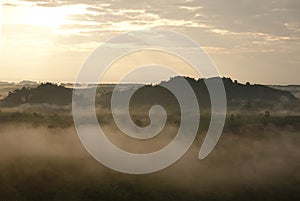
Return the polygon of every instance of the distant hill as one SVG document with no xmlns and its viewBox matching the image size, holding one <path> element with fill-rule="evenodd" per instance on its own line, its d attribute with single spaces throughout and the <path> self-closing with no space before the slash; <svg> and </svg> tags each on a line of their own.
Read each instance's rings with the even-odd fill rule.
<svg viewBox="0 0 300 201">
<path fill-rule="evenodd" d="M 9 92 L 8 96 L 1 101 L 1 105 L 8 106 L 17 106 L 25 103 L 38 104 L 44 103 L 62 105 L 70 104 L 72 99 L 72 89 L 70 89 L 50 83 L 44 83 L 35 88 L 25 87 L 24 87 L 20 89 L 17 89 L 12 92 Z"/>
<path fill-rule="evenodd" d="M 6 85 L 10 83 L 8 82 L 6 82 L 0 81 L 0 85 Z"/>
<path fill-rule="evenodd" d="M 288 91 L 281 90 L 262 85 L 241 84 L 236 81 L 233 81 L 229 78 L 222 78 L 225 88 L 227 96 L 228 106 L 231 109 L 243 109 L 247 110 L 256 109 L 270 109 L 274 108 L 280 104 L 287 108 L 297 104 L 299 105 L 299 99 L 298 99 Z M 44 103 L 62 105 L 71 104 L 72 98 L 72 88 L 68 88 L 49 83 L 44 83 L 35 88 L 25 87 L 21 88 L 9 93 L 8 96 L 1 101 L 1 106 L 17 106 L 26 103 L 35 104 Z M 159 84 L 154 86 L 150 85 L 143 86 L 134 94 L 131 104 L 137 105 L 143 107 L 147 107 L 155 104 L 159 104 L 168 108 L 177 110 L 179 104 L 173 94 Z M 199 102 L 199 104 L 202 109 L 206 109 L 210 107 L 210 101 L 208 91 L 204 79 L 200 79 L 196 80 L 192 78 L 185 77 L 185 78 L 194 90 Z M 96 103 L 101 105 L 104 107 L 110 107 L 110 103 L 113 87 L 105 88 L 105 93 L 101 93 L 97 96 Z M 179 78 L 175 77 L 164 83 L 170 84 Z M 119 91 L 118 93 L 127 93 L 131 90 L 129 86 L 128 90 Z M 221 79 L 219 78 L 209 78 L 212 79 Z"/>
<path fill-rule="evenodd" d="M 38 83 L 34 81 L 26 80 L 22 80 L 24 81 L 21 81 L 17 84 L 22 85 L 37 85 Z"/>
<path fill-rule="evenodd" d="M 282 86 L 278 85 L 272 85 L 269 87 L 277 89 L 291 92 L 295 97 L 300 98 L 300 85 L 286 85 Z"/>
</svg>

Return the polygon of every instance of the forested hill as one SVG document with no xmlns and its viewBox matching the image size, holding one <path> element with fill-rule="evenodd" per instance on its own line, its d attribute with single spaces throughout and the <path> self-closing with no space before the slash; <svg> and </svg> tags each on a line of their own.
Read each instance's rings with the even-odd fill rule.
<svg viewBox="0 0 300 201">
<path fill-rule="evenodd" d="M 20 89 L 17 89 L 11 92 L 9 92 L 8 96 L 1 101 L 1 105 L 8 106 L 17 106 L 26 103 L 35 104 L 39 104 L 43 103 L 52 104 L 63 105 L 70 104 L 72 100 L 72 90 L 55 84 L 49 83 L 44 83 L 35 88 L 24 87 Z"/>
<path fill-rule="evenodd" d="M 262 106 L 270 106 L 282 102 L 287 103 L 299 100 L 289 92 L 268 87 L 263 85 L 241 84 L 236 81 L 233 81 L 229 78 L 222 78 L 225 88 L 227 96 L 228 106 L 233 107 L 238 105 L 241 107 L 250 107 L 254 104 Z M 17 106 L 25 103 L 34 104 L 39 104 L 43 103 L 61 105 L 71 104 L 72 98 L 72 89 L 49 83 L 44 83 L 35 88 L 23 88 L 10 92 L 7 97 L 2 100 L 0 104 L 3 106 Z M 166 105 L 172 106 L 173 101 L 175 105 L 176 100 L 172 101 L 172 95 L 169 91 L 165 89 L 160 84 L 155 86 L 147 85 L 139 89 L 134 95 L 133 99 L 136 104 L 143 104 L 143 102 L 154 103 L 166 103 Z M 210 104 L 209 94 L 204 79 L 200 79 L 196 80 L 192 78 L 185 77 L 194 90 L 200 104 L 206 106 Z M 109 107 L 110 103 L 111 91 L 106 91 L 102 93 L 100 84 L 96 103 Z M 179 77 L 175 77 L 164 83 L 165 84 L 171 84 Z M 125 91 L 118 93 L 127 93 Z M 218 78 L 209 78 L 212 79 L 220 79 Z"/>
<path fill-rule="evenodd" d="M 243 84 L 239 83 L 228 78 L 222 78 L 227 97 L 227 104 L 229 109 L 263 110 L 274 109 L 279 106 L 283 109 L 288 110 L 295 109 L 299 110 L 300 100 L 298 99 L 288 91 L 279 90 L 262 85 L 253 85 L 249 83 Z M 164 108 L 168 108 L 172 110 L 178 110 L 178 102 L 172 93 L 160 85 L 172 85 L 177 82 L 178 77 L 174 77 L 167 81 L 155 86 L 147 85 L 139 89 L 132 97 L 131 106 L 133 104 L 148 108 L 152 105 L 158 104 L 163 106 Z M 210 78 L 206 80 L 202 79 L 196 80 L 192 78 L 184 77 L 192 87 L 198 100 L 201 109 L 210 109 L 210 100 L 208 90 L 205 83 L 206 82 L 212 81 L 212 79 L 221 79 L 219 78 Z M 97 100 L 98 104 L 108 107 L 110 106 L 111 93 L 106 93 Z M 128 93 L 126 91 L 119 93 Z"/>
</svg>

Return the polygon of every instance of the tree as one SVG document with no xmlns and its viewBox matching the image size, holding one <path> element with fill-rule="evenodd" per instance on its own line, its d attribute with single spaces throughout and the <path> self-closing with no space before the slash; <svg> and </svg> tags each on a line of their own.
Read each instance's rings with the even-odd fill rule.
<svg viewBox="0 0 300 201">
<path fill-rule="evenodd" d="M 269 118 L 271 116 L 269 111 L 265 111 L 264 117 L 267 118 Z"/>
</svg>

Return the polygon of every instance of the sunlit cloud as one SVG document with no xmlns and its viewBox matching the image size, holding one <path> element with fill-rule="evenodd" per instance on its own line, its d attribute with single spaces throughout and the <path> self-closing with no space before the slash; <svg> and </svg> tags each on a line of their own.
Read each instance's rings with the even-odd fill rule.
<svg viewBox="0 0 300 201">
<path fill-rule="evenodd" d="M 173 30 L 185 34 L 203 46 L 206 51 L 214 58 L 222 70 L 234 66 L 236 70 L 242 66 L 254 67 L 265 65 L 269 68 L 291 65 L 299 68 L 300 40 L 300 33 L 299 14 L 300 4 L 298 0 L 288 0 L 284 1 L 278 0 L 271 1 L 267 0 L 240 1 L 236 0 L 197 1 L 193 0 L 147 0 L 143 1 L 129 0 L 106 0 L 100 1 L 88 0 L 3 0 L 3 35 L 4 55 L 11 58 L 15 55 L 26 54 L 32 60 L 38 56 L 46 55 L 54 57 L 67 63 L 71 63 L 71 56 L 78 54 L 78 59 L 86 56 L 104 41 L 116 34 L 134 30 L 149 28 L 160 28 Z M 1 66 L 18 65 L 18 60 L 12 61 L 8 63 L 0 63 Z M 268 59 L 262 59 L 260 64 L 254 57 L 260 57 L 260 55 L 267 55 Z M 47 63 L 47 68 L 52 68 L 52 64 L 59 65 L 52 60 Z M 292 62 L 288 61 L 288 57 L 296 58 Z M 243 71 L 234 71 L 241 73 Z"/>
<path fill-rule="evenodd" d="M 299 33 L 300 31 L 300 24 L 297 25 L 296 23 L 286 23 L 288 22 L 284 23 L 284 26 L 288 29 L 293 32 Z"/>
<path fill-rule="evenodd" d="M 53 8 L 43 7 L 21 6 L 16 6 L 4 10 L 6 18 L 4 22 L 6 24 L 15 24 L 35 26 L 46 27 L 58 29 L 61 25 L 73 23 L 72 21 L 67 18 L 72 15 L 86 13 L 86 5 L 81 5 L 63 6 Z"/>
<path fill-rule="evenodd" d="M 190 11 L 194 11 L 204 8 L 201 6 L 192 7 L 188 6 L 179 6 L 180 9 L 184 9 Z"/>
</svg>

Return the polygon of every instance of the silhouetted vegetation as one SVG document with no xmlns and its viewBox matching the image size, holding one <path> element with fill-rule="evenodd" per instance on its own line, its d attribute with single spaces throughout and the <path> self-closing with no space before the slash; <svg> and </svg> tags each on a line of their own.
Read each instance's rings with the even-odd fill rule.
<svg viewBox="0 0 300 201">
<path fill-rule="evenodd" d="M 282 107 L 291 107 L 291 105 L 299 106 L 300 101 L 289 92 L 276 89 L 261 85 L 244 85 L 232 80 L 229 78 L 223 78 L 222 80 L 224 84 L 227 96 L 228 105 L 229 109 L 261 110 L 274 109 L 278 103 L 281 103 Z M 4 106 L 16 106 L 27 103 L 32 104 L 39 104 L 44 103 L 51 104 L 64 105 L 71 104 L 72 96 L 72 89 L 67 88 L 50 83 L 46 83 L 34 88 L 22 88 L 9 93 L 7 97 L 3 99 L 1 104 Z M 168 90 L 158 85 L 148 85 L 139 89 L 134 96 L 133 105 L 145 105 L 145 102 L 156 102 L 166 106 L 166 108 L 172 108 L 173 112 L 177 102 L 174 96 L 172 96 Z M 210 100 L 208 91 L 205 82 L 214 79 L 220 79 L 218 78 L 202 79 L 196 80 L 192 78 L 185 77 L 185 78 L 194 90 L 195 94 L 198 99 L 199 105 L 202 109 L 206 109 L 210 107 Z M 113 86 L 104 88 L 106 90 L 98 90 L 99 95 L 96 99 L 97 103 L 104 107 L 110 107 L 110 102 Z M 164 83 L 168 85 L 176 81 L 177 77 L 175 77 Z M 117 93 L 127 93 L 126 91 Z M 100 84 L 98 88 L 102 88 Z"/>
<path fill-rule="evenodd" d="M 204 79 L 197 80 L 190 78 L 186 78 L 194 90 L 199 102 L 201 110 L 201 118 L 197 135 L 195 141 L 184 157 L 167 169 L 149 175 L 128 175 L 115 172 L 101 165 L 91 157 L 81 144 L 74 127 L 70 104 L 72 96 L 72 90 L 55 84 L 48 83 L 42 84 L 36 88 L 25 87 L 11 92 L 0 104 L 0 200 L 15 201 L 65 200 L 80 201 L 104 200 L 125 201 L 155 200 L 162 201 L 230 201 L 286 201 L 300 201 L 300 184 L 299 174 L 300 154 L 300 132 L 299 100 L 287 91 L 283 91 L 260 85 L 250 84 L 241 84 L 228 78 L 222 78 L 226 90 L 229 110 L 227 114 L 224 130 L 219 142 L 211 154 L 204 160 L 198 160 L 198 153 L 210 123 L 210 101 Z M 141 128 L 151 123 L 148 114 L 150 106 L 158 104 L 164 107 L 168 115 L 166 126 L 159 134 L 149 141 L 132 139 L 120 131 L 113 120 L 110 107 L 111 93 L 114 85 L 108 85 L 102 91 L 98 85 L 96 101 L 96 109 L 99 122 L 109 139 L 117 146 L 130 152 L 140 153 L 157 151 L 166 145 L 174 138 L 181 122 L 178 102 L 172 93 L 160 85 L 151 85 L 142 87 L 134 94 L 130 103 L 130 112 L 132 120 Z M 176 77 L 164 83 L 172 83 Z M 120 91 L 117 93 L 128 93 L 128 91 Z"/>
<path fill-rule="evenodd" d="M 34 104 L 46 103 L 51 104 L 63 105 L 70 104 L 72 99 L 72 90 L 55 84 L 49 83 L 45 83 L 40 85 L 36 88 L 28 88 L 24 87 L 20 89 L 18 89 L 12 92 L 9 92 L 9 95 L 2 101 L 2 105 L 7 106 L 16 106 L 27 103 Z"/>
</svg>

